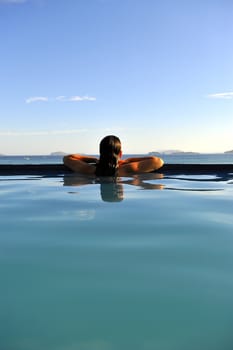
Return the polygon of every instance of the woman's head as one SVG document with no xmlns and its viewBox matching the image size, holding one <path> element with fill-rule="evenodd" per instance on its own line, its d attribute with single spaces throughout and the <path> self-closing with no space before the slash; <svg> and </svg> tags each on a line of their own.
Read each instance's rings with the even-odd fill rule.
<svg viewBox="0 0 233 350">
<path fill-rule="evenodd" d="M 100 155 L 100 159 L 96 169 L 96 175 L 103 176 L 112 176 L 116 175 L 117 170 L 118 166 L 118 160 L 121 156 L 122 152 L 121 151 L 121 143 L 119 138 L 113 135 L 111 135 L 104 137 L 101 141 L 99 147 Z"/>
<path fill-rule="evenodd" d="M 110 135 L 103 138 L 100 143 L 99 148 L 100 155 L 113 154 L 119 157 L 121 152 L 121 143 L 119 138 L 113 135 Z"/>
</svg>

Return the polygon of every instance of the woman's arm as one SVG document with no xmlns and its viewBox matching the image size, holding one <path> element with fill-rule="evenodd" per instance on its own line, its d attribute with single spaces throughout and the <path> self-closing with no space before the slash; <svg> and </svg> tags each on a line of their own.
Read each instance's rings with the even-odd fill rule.
<svg viewBox="0 0 233 350">
<path fill-rule="evenodd" d="M 152 160 L 152 159 L 157 157 L 152 156 L 147 156 L 145 157 L 133 157 L 122 160 L 120 160 L 120 163 L 125 164 L 135 162 L 147 160 Z"/>
<path fill-rule="evenodd" d="M 129 174 L 134 174 L 145 173 L 153 171 L 158 169 L 163 166 L 164 162 L 161 158 L 160 158 L 152 156 L 148 157 L 134 158 L 129 158 L 125 160 L 119 162 L 119 168 L 121 177 L 122 176 Z"/>
<path fill-rule="evenodd" d="M 84 174 L 91 174 L 89 175 L 95 174 L 96 167 L 95 164 L 97 163 L 98 159 L 94 157 L 84 156 L 77 154 L 73 154 L 65 156 L 64 155 L 63 162 L 65 166 L 66 166 L 75 172 L 78 172 Z"/>
<path fill-rule="evenodd" d="M 87 163 L 92 163 L 96 164 L 98 160 L 98 158 L 90 156 L 83 155 L 77 154 L 73 154 L 66 156 L 63 158 L 69 157 L 69 159 L 75 160 L 79 160 L 83 161 Z"/>
</svg>

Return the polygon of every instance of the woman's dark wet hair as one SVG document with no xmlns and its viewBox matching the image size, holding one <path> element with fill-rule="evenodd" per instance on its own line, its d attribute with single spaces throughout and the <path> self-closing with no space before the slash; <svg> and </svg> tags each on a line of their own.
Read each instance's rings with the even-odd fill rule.
<svg viewBox="0 0 233 350">
<path fill-rule="evenodd" d="M 99 176 L 117 176 L 118 164 L 118 160 L 120 156 L 121 150 L 121 143 L 119 138 L 113 135 L 110 135 L 105 137 L 101 140 L 99 148 L 100 156 L 99 163 L 97 164 L 96 171 L 96 175 Z"/>
</svg>

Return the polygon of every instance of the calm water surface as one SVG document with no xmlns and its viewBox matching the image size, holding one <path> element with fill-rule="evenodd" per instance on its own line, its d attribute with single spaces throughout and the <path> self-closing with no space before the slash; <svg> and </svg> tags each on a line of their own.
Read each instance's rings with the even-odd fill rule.
<svg viewBox="0 0 233 350">
<path fill-rule="evenodd" d="M 109 179 L 98 181 L 73 175 L 53 178 L 31 177 L 0 177 L 0 265 L 1 287 L 0 310 L 0 350 L 7 350 L 196 350 L 231 350 L 233 346 L 233 178 L 232 174 L 217 178 L 213 176 L 186 176 L 162 177 L 155 173 L 131 178 L 120 178 L 116 184 Z"/>
</svg>

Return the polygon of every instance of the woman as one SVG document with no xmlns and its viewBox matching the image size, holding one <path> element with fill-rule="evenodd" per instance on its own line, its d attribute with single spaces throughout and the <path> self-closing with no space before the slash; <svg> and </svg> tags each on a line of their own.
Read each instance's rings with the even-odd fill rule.
<svg viewBox="0 0 233 350">
<path fill-rule="evenodd" d="M 153 156 L 147 157 L 129 158 L 124 160 L 120 160 L 121 156 L 122 156 L 121 143 L 118 137 L 111 135 L 104 137 L 100 143 L 99 149 L 100 153 L 100 159 L 94 157 L 84 156 L 78 154 L 74 154 L 65 156 L 63 160 L 65 165 L 72 170 L 79 173 L 100 176 L 127 176 L 133 174 L 145 173 L 153 171 L 158 169 L 163 166 L 164 163 L 162 159 Z"/>
</svg>

